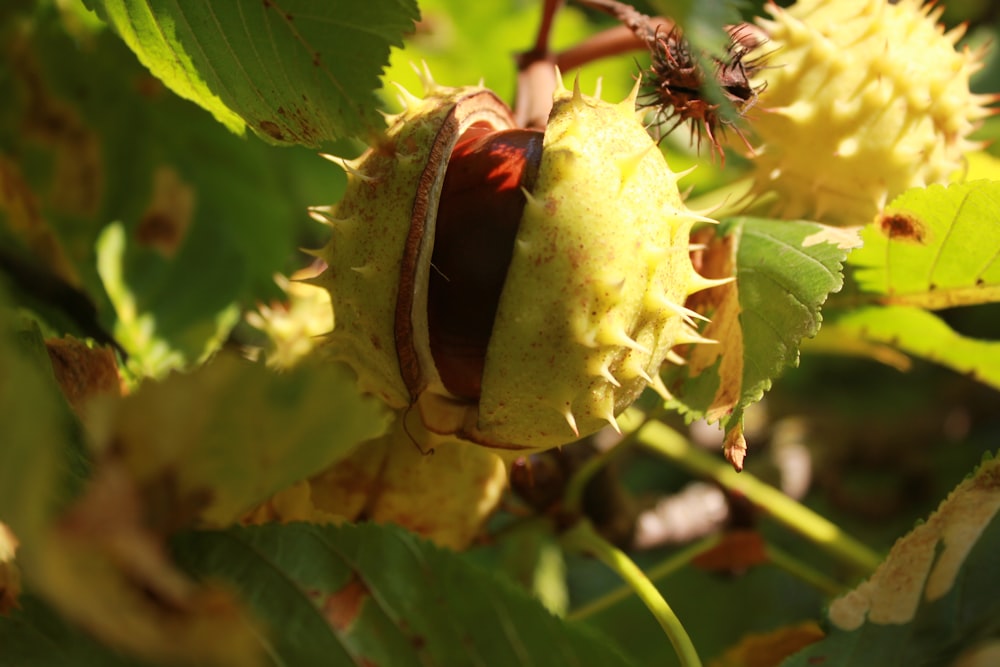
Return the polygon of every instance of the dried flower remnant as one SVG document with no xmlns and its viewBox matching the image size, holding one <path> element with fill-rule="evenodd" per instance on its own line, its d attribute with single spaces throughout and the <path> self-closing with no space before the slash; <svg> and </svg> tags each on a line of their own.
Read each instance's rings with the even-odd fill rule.
<svg viewBox="0 0 1000 667">
<path fill-rule="evenodd" d="M 726 129 L 733 130 L 749 148 L 749 143 L 737 123 L 755 104 L 765 84 L 750 82 L 766 64 L 768 54 L 748 56 L 762 45 L 764 39 L 761 32 L 752 26 L 743 24 L 726 28 L 730 38 L 724 57 L 702 53 L 692 47 L 677 25 L 665 29 L 663 22 L 640 13 L 632 7 L 612 0 L 580 0 L 581 4 L 603 11 L 615 17 L 631 30 L 651 55 L 651 65 L 644 73 L 645 82 L 638 106 L 653 110 L 655 132 L 661 140 L 685 122 L 690 122 L 691 141 L 700 150 L 702 141 L 706 136 L 720 160 L 725 159 L 721 142 Z M 719 95 L 712 95 L 709 78 L 719 87 Z M 706 73 L 706 65 L 712 68 L 710 77 Z M 731 113 L 724 108 L 726 104 L 732 105 Z"/>
</svg>

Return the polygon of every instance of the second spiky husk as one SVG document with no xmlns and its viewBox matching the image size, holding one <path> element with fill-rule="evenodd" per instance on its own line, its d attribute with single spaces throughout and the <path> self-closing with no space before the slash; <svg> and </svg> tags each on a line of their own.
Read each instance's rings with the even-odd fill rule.
<svg viewBox="0 0 1000 667">
<path fill-rule="evenodd" d="M 995 97 L 970 93 L 970 77 L 980 66 L 981 53 L 955 48 L 965 29 L 960 27 L 947 32 L 937 23 L 943 10 L 917 0 L 844 0 L 836 2 L 801 0 L 786 10 L 769 4 L 772 19 L 758 21 L 769 40 L 765 48 L 773 55 L 774 65 L 760 70 L 757 81 L 765 85 L 752 126 L 762 142 L 754 157 L 754 194 L 775 196 L 770 212 L 785 218 L 803 217 L 838 224 L 866 224 L 892 198 L 909 188 L 945 182 L 964 165 L 963 155 L 979 146 L 968 138 Z"/>
</svg>

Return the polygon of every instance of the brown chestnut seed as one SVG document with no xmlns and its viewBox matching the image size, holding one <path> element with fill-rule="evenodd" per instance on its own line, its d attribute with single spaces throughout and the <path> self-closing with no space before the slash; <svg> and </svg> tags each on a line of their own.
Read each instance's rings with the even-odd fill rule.
<svg viewBox="0 0 1000 667">
<path fill-rule="evenodd" d="M 541 162 L 543 133 L 535 130 L 517 129 L 495 131 L 486 124 L 475 124 L 463 134 L 451 155 L 444 178 L 436 221 L 436 231 L 428 290 L 428 329 L 431 352 L 442 382 L 447 390 L 457 398 L 474 401 L 480 398 L 484 363 L 498 305 L 512 255 L 515 238 L 526 201 L 524 190 L 531 191 Z"/>
</svg>

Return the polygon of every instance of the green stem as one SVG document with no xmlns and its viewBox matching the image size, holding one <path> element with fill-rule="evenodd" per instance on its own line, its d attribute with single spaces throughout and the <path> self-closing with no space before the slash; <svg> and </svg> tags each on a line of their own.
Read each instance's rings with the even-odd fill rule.
<svg viewBox="0 0 1000 667">
<path fill-rule="evenodd" d="M 753 504 L 763 509 L 779 522 L 865 574 L 871 573 L 883 560 L 877 553 L 848 535 L 833 523 L 797 502 L 775 488 L 746 473 L 738 473 L 726 462 L 691 445 L 685 437 L 660 422 L 648 421 L 637 435 L 641 444 L 678 464 L 694 474 L 713 480 L 725 488 L 742 494 Z"/>
<path fill-rule="evenodd" d="M 783 570 L 820 591 L 832 597 L 837 596 L 845 592 L 845 587 L 835 580 L 797 559 L 790 554 L 769 543 L 765 548 L 768 561 Z"/>
<path fill-rule="evenodd" d="M 683 549 L 649 570 L 646 575 L 650 581 L 657 581 L 667 577 L 683 568 L 699 555 L 718 545 L 721 540 L 721 536 L 717 534 L 707 537 Z M 623 585 L 572 611 L 566 616 L 575 620 L 583 620 L 597 614 L 629 597 L 635 592 L 631 586 Z"/>
<path fill-rule="evenodd" d="M 701 667 L 702 664 L 694 646 L 679 620 L 664 598 L 646 575 L 626 554 L 609 543 L 595 531 L 589 521 L 581 520 L 563 535 L 564 547 L 591 554 L 617 573 L 635 592 L 658 621 L 668 637 L 680 661 L 681 667 Z"/>
</svg>

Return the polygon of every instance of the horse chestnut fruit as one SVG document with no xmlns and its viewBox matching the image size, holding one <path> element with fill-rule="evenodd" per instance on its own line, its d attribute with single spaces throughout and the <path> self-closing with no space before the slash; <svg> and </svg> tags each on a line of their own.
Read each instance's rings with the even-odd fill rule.
<svg viewBox="0 0 1000 667">
<path fill-rule="evenodd" d="M 340 161 L 348 173 L 348 188 L 338 205 L 313 208 L 314 215 L 333 225 L 332 239 L 319 253 L 329 267 L 315 282 L 330 292 L 336 324 L 324 342 L 328 353 L 356 370 L 361 388 L 400 410 L 415 409 L 427 431 L 514 453 L 562 445 L 611 423 L 648 386 L 667 396 L 659 371 L 677 344 L 703 341 L 683 304 L 688 294 L 716 283 L 696 274 L 689 259 L 689 232 L 698 217 L 684 207 L 673 173 L 636 115 L 634 93 L 617 105 L 559 87 L 545 133 L 516 128 L 510 110 L 489 90 L 479 87 L 447 88 L 427 80 L 423 99 L 404 92 L 405 111 L 389 118 L 386 133 L 356 161 Z"/>
</svg>

